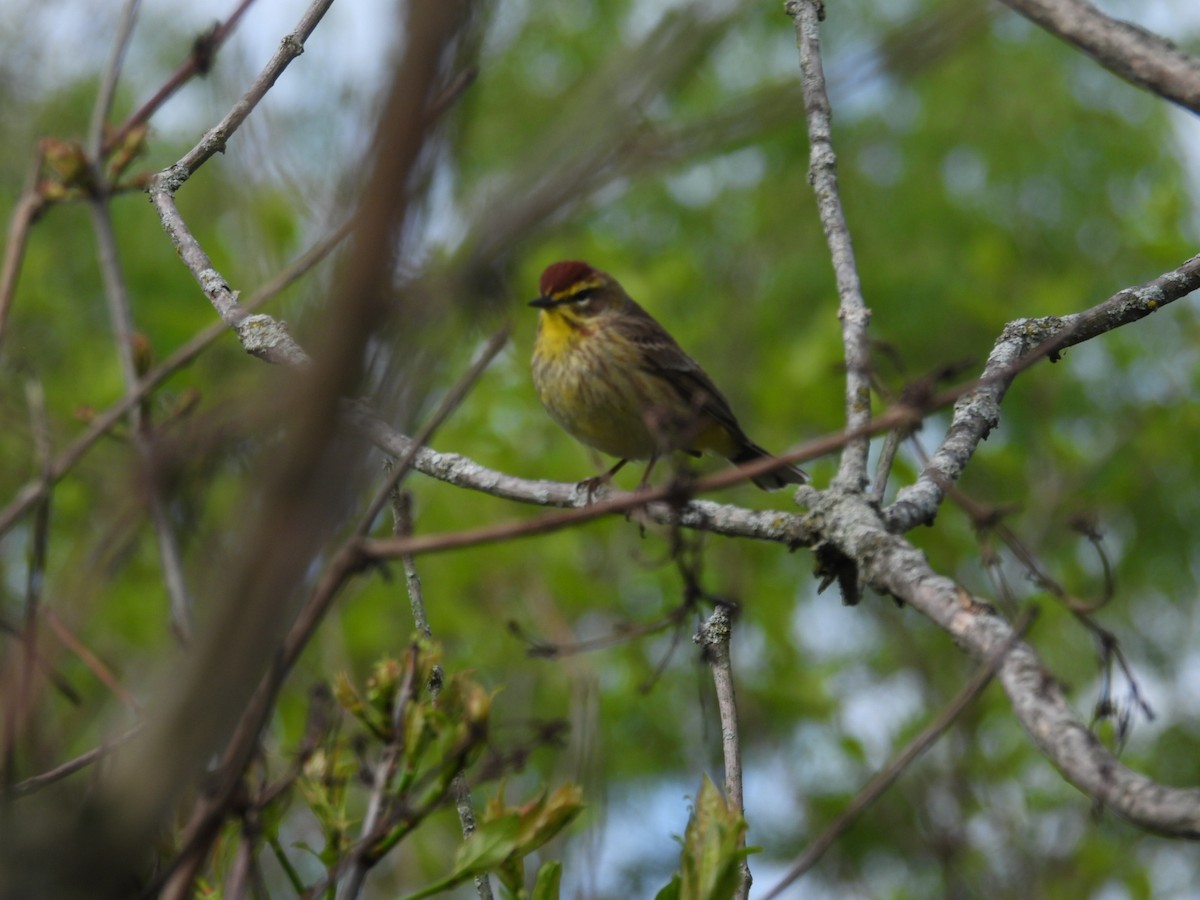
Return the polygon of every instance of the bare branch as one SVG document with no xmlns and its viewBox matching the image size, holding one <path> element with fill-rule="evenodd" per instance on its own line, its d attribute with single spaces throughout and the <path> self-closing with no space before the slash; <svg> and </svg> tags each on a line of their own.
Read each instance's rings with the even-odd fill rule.
<svg viewBox="0 0 1200 900">
<path fill-rule="evenodd" d="M 122 65 L 136 19 L 141 0 L 127 0 L 122 8 L 121 16 L 109 60 L 101 80 L 87 135 L 86 151 L 94 166 L 98 169 L 103 141 L 104 127 L 107 122 L 115 95 Z"/>
<path fill-rule="evenodd" d="M 1061 687 L 1027 643 L 1014 639 L 1014 628 L 990 607 L 971 598 L 951 580 L 934 572 L 923 553 L 902 538 L 888 532 L 877 511 L 865 501 L 849 495 L 836 499 L 824 494 L 812 513 L 827 518 L 827 538 L 857 562 L 863 575 L 875 589 L 909 603 L 949 633 L 959 647 L 981 662 L 1012 643 L 998 674 L 1017 717 L 1040 750 L 1070 783 L 1132 822 L 1148 830 L 1177 837 L 1200 839 L 1200 789 L 1169 788 L 1126 768 L 1095 737 L 1070 706 Z"/>
<path fill-rule="evenodd" d="M 174 194 L 201 165 L 216 152 L 224 150 L 226 143 L 257 105 L 291 62 L 302 53 L 304 43 L 332 4 L 332 0 L 316 0 L 305 12 L 297 26 L 281 43 L 280 47 L 252 85 L 221 122 L 208 131 L 197 145 L 176 163 L 153 178 L 149 188 L 151 199 L 158 210 L 163 225 L 181 257 L 226 325 L 234 330 L 248 351 L 270 362 L 291 366 L 306 365 L 309 361 L 307 355 L 291 338 L 284 324 L 267 316 L 251 316 L 239 305 L 237 295 L 216 269 L 187 226 L 175 205 Z"/>
<path fill-rule="evenodd" d="M 184 578 L 182 559 L 161 486 L 158 481 L 147 412 L 142 405 L 135 404 L 130 407 L 131 436 L 145 477 L 146 500 L 157 544 L 168 597 L 172 630 L 184 644 L 191 639 L 193 603 Z M 113 336 L 127 396 L 138 394 L 140 377 L 135 356 L 135 336 L 128 294 L 118 258 L 116 237 L 106 197 L 101 192 L 89 204 Z M 94 138 L 99 141 L 99 131 Z"/>
<path fill-rule="evenodd" d="M 1200 113 L 1200 59 L 1187 54 L 1171 42 L 1136 25 L 1107 16 L 1085 0 L 1000 0 L 1006 5 L 1040 25 L 1054 35 L 1083 51 L 1113 73 L 1130 82 L 1194 112 Z"/>
<path fill-rule="evenodd" d="M 444 534 L 360 541 L 359 550 L 370 559 L 388 559 L 407 554 L 417 555 L 497 542 L 552 532 L 608 515 L 643 509 L 650 520 L 666 525 L 694 528 L 724 534 L 775 541 L 795 546 L 808 546 L 818 538 L 801 517 L 773 511 L 757 512 L 738 507 L 702 501 L 678 502 L 678 488 L 669 486 L 628 493 L 609 493 L 607 498 L 546 516 Z M 499 476 L 521 484 L 529 484 L 547 491 L 568 492 L 574 504 L 580 486 L 543 482 L 527 483 L 509 476 Z M 450 457 L 421 450 L 414 458 L 414 464 L 420 466 L 424 454 L 428 462 L 462 461 L 470 470 L 483 469 L 461 457 Z M 710 488 L 725 472 L 695 484 L 697 490 Z"/>
<path fill-rule="evenodd" d="M 43 788 L 59 781 L 95 763 L 125 743 L 139 733 L 143 726 L 138 724 L 115 736 L 106 740 L 103 744 L 90 750 L 71 760 L 43 773 L 26 779 L 12 786 L 10 796 L 17 797 L 34 793 Z"/>
<path fill-rule="evenodd" d="M 157 177 L 163 188 L 173 194 L 213 154 L 223 151 L 229 138 L 233 135 L 293 60 L 303 53 L 304 44 L 332 4 L 333 0 L 315 0 L 305 12 L 294 30 L 283 38 L 279 47 L 250 88 L 219 123 L 208 131 L 196 145 L 176 163 Z"/>
<path fill-rule="evenodd" d="M 839 308 L 846 365 L 846 428 L 850 433 L 863 428 L 871 419 L 870 363 L 867 330 L 870 314 L 863 298 L 851 240 L 840 199 L 837 180 L 837 162 L 832 143 L 831 111 L 820 54 L 819 21 L 823 13 L 822 0 L 788 0 L 784 7 L 794 21 L 801 69 L 810 147 L 810 179 L 816 196 L 819 214 L 830 251 L 839 295 Z M 848 442 L 843 453 L 836 482 L 843 489 L 861 492 L 867 485 L 868 438 L 860 437 Z"/>
<path fill-rule="evenodd" d="M 417 629 L 427 637 L 432 637 L 420 579 L 413 556 L 405 555 L 402 559 L 408 596 Z M 460 770 L 453 778 L 451 788 L 464 840 L 476 831 L 476 821 L 470 787 L 464 773 Z M 393 534 L 400 536 L 412 535 L 412 502 L 410 494 L 393 489 Z M 493 900 L 490 878 L 485 872 L 475 876 L 474 881 L 480 900 Z M 431 678 L 430 693 L 435 699 L 442 688 L 443 674 L 440 665 L 435 667 Z M 370 832 L 364 825 L 363 836 Z M 394 719 L 393 724 L 399 730 L 398 722 Z"/>
<path fill-rule="evenodd" d="M 9 225 L 0 271 L 0 344 L 2 344 L 9 313 L 19 277 L 29 233 L 29 229 L 50 202 L 38 191 L 38 184 L 43 158 L 40 148 L 34 155 L 24 190 L 14 209 Z"/>
<path fill-rule="evenodd" d="M 136 699 L 129 690 L 124 687 L 114 672 L 100 657 L 84 644 L 51 607 L 43 605 L 40 610 L 49 630 L 54 633 L 57 640 L 73 652 L 96 678 L 102 684 L 129 710 L 136 714 L 141 710 Z"/>
<path fill-rule="evenodd" d="M 135 128 L 144 123 L 177 91 L 193 77 L 206 74 L 211 70 L 217 51 L 232 33 L 241 18 L 255 0 L 241 0 L 238 6 L 223 23 L 216 25 L 209 31 L 195 40 L 188 57 L 156 92 L 131 115 L 126 120 L 104 143 L 99 155 L 104 156 L 120 144 Z"/>
<path fill-rule="evenodd" d="M 151 200 L 159 211 L 160 219 L 181 258 L 206 295 L 226 327 L 234 330 L 247 351 L 271 363 L 287 366 L 306 366 L 310 361 L 309 357 L 291 337 L 283 323 L 265 315 L 250 315 L 238 301 L 238 295 L 216 269 L 182 218 L 175 203 L 171 179 L 161 172 L 150 186 Z"/>
<path fill-rule="evenodd" d="M 933 520 L 944 496 L 945 486 L 955 483 L 980 442 L 1000 423 L 1000 403 L 1017 374 L 1043 355 L 1055 360 L 1062 350 L 1141 319 L 1200 288 L 1200 254 L 1143 285 L 1124 289 L 1094 307 L 1068 316 L 1013 320 L 1003 330 L 990 353 L 977 389 L 963 395 L 956 404 L 953 419 L 945 437 L 915 483 L 900 490 L 895 501 L 884 513 L 889 530 L 897 533 Z"/>
</svg>

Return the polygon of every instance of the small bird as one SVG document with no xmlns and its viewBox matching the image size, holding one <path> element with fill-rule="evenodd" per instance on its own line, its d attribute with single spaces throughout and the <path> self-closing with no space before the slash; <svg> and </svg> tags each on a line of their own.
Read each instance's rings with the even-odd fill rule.
<svg viewBox="0 0 1200 900">
<path fill-rule="evenodd" d="M 558 261 L 544 270 L 539 283 L 540 295 L 528 304 L 540 310 L 532 360 L 533 379 L 539 398 L 552 417 L 577 440 L 620 460 L 604 475 L 583 482 L 590 491 L 608 480 L 630 460 L 649 460 L 641 482 L 644 486 L 657 458 L 678 450 L 697 457 L 709 450 L 741 465 L 771 456 L 746 436 L 727 401 L 708 376 L 658 322 L 633 301 L 613 277 L 581 261 Z M 795 466 L 785 465 L 752 478 L 757 486 L 768 491 L 808 481 L 808 476 Z"/>
</svg>

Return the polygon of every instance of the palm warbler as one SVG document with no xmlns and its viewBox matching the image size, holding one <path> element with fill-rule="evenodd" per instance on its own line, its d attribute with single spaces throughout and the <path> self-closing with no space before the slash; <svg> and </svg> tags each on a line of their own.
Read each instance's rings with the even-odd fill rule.
<svg viewBox="0 0 1200 900">
<path fill-rule="evenodd" d="M 563 261 L 550 265 L 540 277 L 540 296 L 529 304 L 539 309 L 539 323 L 532 359 L 533 378 L 540 400 L 552 417 L 580 442 L 620 459 L 604 476 L 586 481 L 590 488 L 610 478 L 629 460 L 650 460 L 641 481 L 644 486 L 657 457 L 678 450 L 697 456 L 708 450 L 740 465 L 771 456 L 746 436 L 727 401 L 700 366 L 684 352 L 665 329 L 628 296 L 617 280 L 581 261 Z M 751 479 L 761 488 L 771 490 L 807 481 L 807 475 L 795 466 L 782 466 Z"/>
</svg>

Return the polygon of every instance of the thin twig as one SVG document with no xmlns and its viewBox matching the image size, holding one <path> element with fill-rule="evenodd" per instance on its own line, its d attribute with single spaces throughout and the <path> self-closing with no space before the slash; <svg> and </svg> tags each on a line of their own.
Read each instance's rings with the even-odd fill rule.
<svg viewBox="0 0 1200 900">
<path fill-rule="evenodd" d="M 106 740 L 103 744 L 88 751 L 75 758 L 41 774 L 28 778 L 12 786 L 10 796 L 17 797 L 34 793 L 49 785 L 57 782 L 93 764 L 137 735 L 143 728 L 143 724 L 138 724 L 117 735 Z"/>
<path fill-rule="evenodd" d="M 1022 637 L 1036 616 L 1036 608 L 1031 608 L 1013 627 L 1012 635 L 1005 644 L 978 668 L 970 680 L 932 722 L 916 736 L 894 760 L 870 780 L 850 803 L 826 829 L 808 845 L 782 878 L 762 900 L 769 900 L 780 895 L 785 889 L 813 867 L 823 855 L 897 779 L 922 753 L 935 743 L 957 718 L 989 684 L 1009 651 Z"/>
<path fill-rule="evenodd" d="M 121 683 L 111 668 L 83 643 L 51 607 L 44 605 L 41 608 L 41 615 L 50 631 L 54 633 L 56 639 L 74 653 L 92 673 L 127 709 L 136 714 L 141 710 L 136 698 Z"/>
<path fill-rule="evenodd" d="M 836 278 L 846 366 L 846 425 L 849 432 L 859 432 L 871 419 L 870 352 L 867 331 L 870 313 L 863 298 L 849 231 L 840 199 L 837 178 L 837 163 L 832 141 L 831 111 L 820 53 L 819 22 L 823 12 L 822 0 L 788 0 L 784 7 L 794 21 L 801 70 L 810 148 L 810 175 Z M 867 485 L 867 466 L 869 442 L 865 436 L 848 442 L 842 456 L 836 483 L 845 490 L 862 491 Z"/>
<path fill-rule="evenodd" d="M 416 628 L 428 638 L 432 636 L 419 575 L 414 558 L 410 555 L 404 555 L 401 559 L 405 574 L 407 590 Z M 461 770 L 453 778 L 451 787 L 464 841 L 477 829 L 470 788 L 464 774 Z M 397 536 L 412 535 L 412 495 L 392 488 L 393 534 Z M 480 900 L 494 900 L 489 877 L 481 872 L 474 880 Z M 436 666 L 431 676 L 430 693 L 435 700 L 442 689 L 443 674 L 440 666 Z"/>
<path fill-rule="evenodd" d="M 92 419 L 90 427 L 54 459 L 49 471 L 23 487 L 12 502 L 0 512 L 0 534 L 6 533 L 16 521 L 45 496 L 55 483 L 67 474 L 89 449 L 136 405 L 170 377 L 194 360 L 197 356 L 229 331 L 223 322 L 217 322 L 201 331 L 141 378 L 138 389 Z M 244 305 L 247 313 L 253 312 L 272 299 L 323 260 L 351 231 L 351 223 L 347 222 L 312 247 L 257 290 Z"/>
<path fill-rule="evenodd" d="M 172 632 L 185 644 L 191 641 L 193 603 L 185 581 L 181 555 L 161 485 L 156 475 L 157 467 L 149 423 L 148 411 L 140 403 L 130 406 L 130 431 L 135 452 L 144 475 L 144 490 L 168 596 Z M 135 335 L 127 288 L 118 257 L 117 243 L 107 199 L 101 191 L 89 204 L 112 330 L 127 396 L 138 394 L 140 390 L 139 366 L 135 356 Z"/>
<path fill-rule="evenodd" d="M 391 735 L 376 766 L 366 812 L 360 830 L 360 846 L 369 847 L 371 839 L 376 836 L 376 830 L 386 807 L 387 797 L 403 748 L 405 733 L 403 725 L 405 710 L 418 689 L 414 683 L 414 676 L 418 668 L 417 647 L 413 644 L 409 649 L 402 681 L 397 685 L 391 711 Z M 376 860 L 364 852 L 355 855 L 342 892 L 342 900 L 355 900 L 362 891 L 366 877 Z"/>
<path fill-rule="evenodd" d="M 898 429 L 888 432 L 877 460 L 875 480 L 870 495 L 874 502 L 881 503 L 886 491 L 886 486 L 892 470 L 897 452 L 906 432 Z"/>
<path fill-rule="evenodd" d="M 974 390 L 959 393 L 950 428 L 916 482 L 900 490 L 895 500 L 883 513 L 889 531 L 900 533 L 922 523 L 932 521 L 944 496 L 945 485 L 955 483 L 980 443 L 999 422 L 1000 405 L 1015 377 L 1043 356 L 1056 361 L 1063 350 L 1142 319 L 1200 288 L 1200 254 L 1146 283 L 1124 289 L 1088 309 L 1064 317 L 1022 318 L 1008 323 L 996 341 Z"/>
<path fill-rule="evenodd" d="M 122 66 L 136 20 L 141 0 L 126 0 L 122 10 L 111 53 L 102 77 L 93 110 L 86 138 L 86 153 L 97 173 L 99 172 L 104 130 L 115 96 Z"/>
<path fill-rule="evenodd" d="M 217 52 L 231 34 L 242 17 L 254 0 L 243 0 L 226 20 L 196 39 L 187 58 L 157 91 L 132 114 L 125 121 L 105 142 L 100 152 L 101 157 L 112 151 L 136 128 L 144 123 L 178 90 L 196 75 L 206 75 L 211 69 Z"/>
<path fill-rule="evenodd" d="M 37 507 L 29 546 L 23 619 L 20 631 L 21 652 L 10 658 L 4 673 L 15 688 L 4 705 L 4 732 L 2 756 L 0 760 L 0 790 L 7 791 L 16 777 L 17 745 L 27 717 L 33 708 L 34 677 L 38 666 L 38 622 L 45 579 L 47 550 L 49 541 L 50 501 L 48 496 Z M 26 386 L 31 431 L 39 467 L 44 471 L 51 458 L 50 438 L 43 386 L 31 378 Z"/>
<path fill-rule="evenodd" d="M 388 477 L 360 519 L 355 536 L 365 537 L 369 532 L 377 516 L 410 471 L 416 453 L 454 412 L 507 342 L 511 331 L 511 323 L 506 323 L 489 338 L 472 364 L 442 399 L 435 412 L 427 421 L 414 438 L 412 448 L 392 465 Z"/>
<path fill-rule="evenodd" d="M 432 638 L 432 632 L 424 602 L 424 596 L 420 576 L 413 556 L 405 554 L 400 558 L 405 573 L 406 589 L 416 630 L 427 638 Z M 413 499 L 410 492 L 393 487 L 392 492 L 392 503 L 393 521 L 392 534 L 396 536 L 410 536 L 413 532 L 412 507 Z"/>
<path fill-rule="evenodd" d="M 224 151 L 228 139 L 235 133 L 293 60 L 303 53 L 305 43 L 332 4 L 333 0 L 315 0 L 305 11 L 295 29 L 282 40 L 280 46 L 251 86 L 223 119 L 206 133 L 197 144 L 176 163 L 159 175 L 166 180 L 166 188 L 173 193 L 208 159 L 216 153 Z"/>
<path fill-rule="evenodd" d="M 1127 661 L 1115 635 L 1092 617 L 1111 600 L 1115 588 L 1112 572 L 1097 534 L 1084 532 L 1084 536 L 1095 547 L 1101 558 L 1104 580 L 1100 598 L 1090 602 L 1068 591 L 1066 587 L 1051 576 L 1035 552 L 1001 519 L 1002 511 L 987 508 L 973 500 L 956 486 L 949 486 L 946 495 L 966 512 L 980 537 L 994 533 L 1024 568 L 1027 576 L 1036 586 L 1059 602 L 1092 635 L 1099 649 L 1103 683 L 1097 705 L 1096 719 L 1110 717 L 1115 710 L 1111 698 L 1111 672 L 1114 661 L 1126 680 L 1134 708 L 1150 720 L 1156 718 L 1153 709 L 1143 696 L 1133 671 Z M 1124 715 L 1118 729 L 1123 732 L 1128 729 L 1129 717 Z M 988 567 L 990 571 L 999 569 L 998 563 Z"/>
<path fill-rule="evenodd" d="M 25 187 L 15 206 L 9 225 L 0 271 L 0 344 L 2 344 L 9 313 L 18 281 L 31 226 L 49 204 L 49 200 L 38 191 L 38 184 L 42 167 L 43 155 L 39 147 L 34 154 L 27 177 Z"/>
</svg>

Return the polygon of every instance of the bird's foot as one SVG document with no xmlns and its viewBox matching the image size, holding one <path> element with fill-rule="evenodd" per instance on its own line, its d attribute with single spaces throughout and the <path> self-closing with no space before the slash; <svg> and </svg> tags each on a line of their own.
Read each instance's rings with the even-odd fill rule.
<svg viewBox="0 0 1200 900">
<path fill-rule="evenodd" d="M 585 500 L 584 505 L 591 505 L 594 501 L 596 491 L 604 487 L 608 486 L 611 480 L 611 474 L 607 474 L 597 476 L 580 481 L 576 488 L 585 492 Z"/>
</svg>

